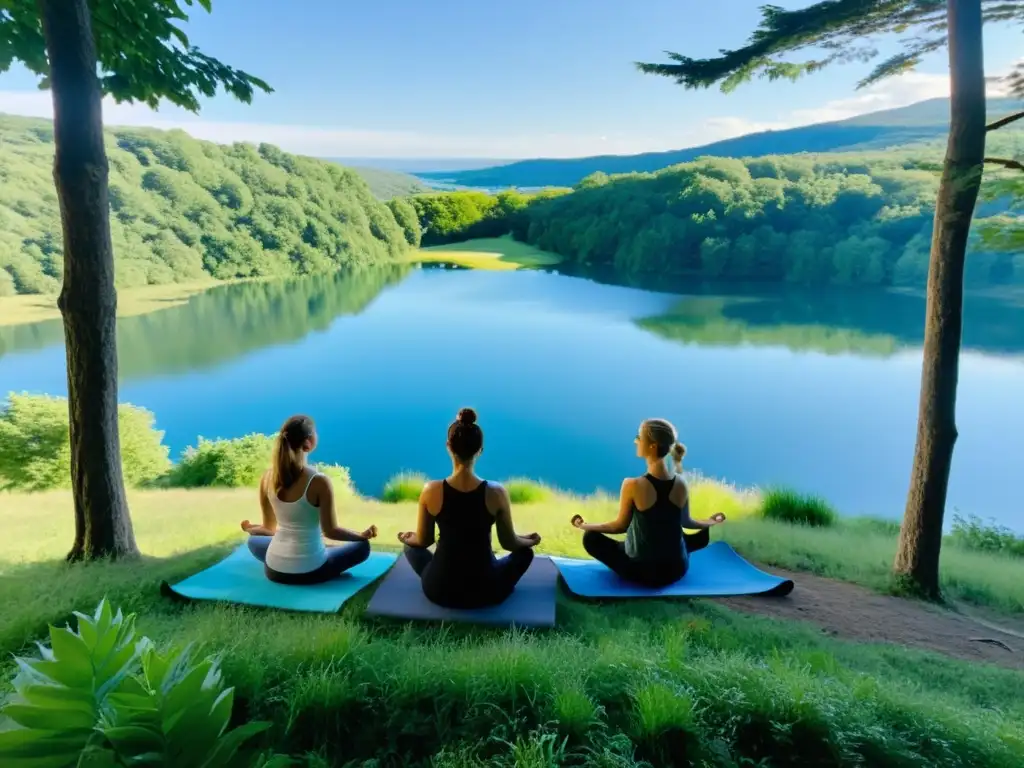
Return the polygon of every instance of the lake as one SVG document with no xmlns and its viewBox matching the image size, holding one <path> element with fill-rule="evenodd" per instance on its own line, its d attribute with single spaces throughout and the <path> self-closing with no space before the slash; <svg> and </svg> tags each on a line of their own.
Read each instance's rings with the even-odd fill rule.
<svg viewBox="0 0 1024 768">
<path fill-rule="evenodd" d="M 614 285 L 614 281 L 538 271 L 497 272 L 390 267 L 362 272 L 220 287 L 192 298 L 189 304 L 119 321 L 121 400 L 152 409 L 175 456 L 196 440 L 275 431 L 288 415 L 303 411 L 317 419 L 321 440 L 316 459 L 347 465 L 360 492 L 377 495 L 388 478 L 403 468 L 441 475 L 449 469 L 443 443 L 447 426 L 461 405 L 477 408 L 486 437 L 480 471 L 497 479 L 526 475 L 572 491 L 616 490 L 623 476 L 640 472 L 632 440 L 643 417 L 663 417 L 675 422 L 688 449 L 687 468 L 743 486 L 782 484 L 825 496 L 845 514 L 901 516 L 913 453 L 923 334 L 923 298 L 910 295 L 722 285 Z M 968 297 L 958 405 L 959 430 L 949 495 L 949 511 L 976 514 L 1024 532 L 1018 471 L 1024 468 L 1024 307 L 1010 302 Z M 62 328 L 57 320 L 0 329 L 0 390 L 66 394 Z"/>
</svg>

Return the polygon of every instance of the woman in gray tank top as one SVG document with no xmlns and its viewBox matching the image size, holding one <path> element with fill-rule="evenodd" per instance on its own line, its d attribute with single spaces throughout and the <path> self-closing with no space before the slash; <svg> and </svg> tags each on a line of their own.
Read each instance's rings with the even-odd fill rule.
<svg viewBox="0 0 1024 768">
<path fill-rule="evenodd" d="M 646 462 L 647 472 L 642 476 L 624 480 L 621 489 L 618 515 L 614 521 L 598 524 L 586 523 L 579 514 L 572 518 L 572 525 L 584 531 L 583 544 L 588 554 L 606 565 L 623 579 L 653 587 L 665 586 L 683 578 L 688 568 L 688 554 L 707 545 L 709 541 L 709 527 L 724 522 L 725 516 L 720 513 L 707 520 L 695 520 L 690 516 L 688 487 L 680 476 L 685 448 L 678 440 L 674 425 L 662 419 L 649 419 L 642 423 L 635 438 L 637 456 Z M 605 534 L 627 534 L 623 543 Z M 694 534 L 683 534 L 683 528 L 698 531 Z M 674 469 L 666 464 L 671 455 Z"/>
</svg>

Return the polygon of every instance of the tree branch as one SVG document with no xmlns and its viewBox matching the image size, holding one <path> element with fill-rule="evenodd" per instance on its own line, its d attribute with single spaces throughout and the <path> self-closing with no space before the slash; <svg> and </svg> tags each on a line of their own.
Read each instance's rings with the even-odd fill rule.
<svg viewBox="0 0 1024 768">
<path fill-rule="evenodd" d="M 1024 111 L 1019 112 L 1000 119 L 986 126 L 986 131 L 991 131 L 996 130 L 1023 118 L 1024 118 Z"/>
<path fill-rule="evenodd" d="M 1024 171 L 1024 163 L 1011 159 L 995 158 L 985 157 L 983 162 L 1001 166 L 1008 169 Z"/>
</svg>

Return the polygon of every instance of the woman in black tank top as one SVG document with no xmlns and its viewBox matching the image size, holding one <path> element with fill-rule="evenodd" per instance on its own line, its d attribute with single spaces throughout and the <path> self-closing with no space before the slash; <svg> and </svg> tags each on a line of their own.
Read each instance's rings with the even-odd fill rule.
<svg viewBox="0 0 1024 768">
<path fill-rule="evenodd" d="M 533 561 L 533 548 L 541 541 L 538 534 L 516 535 L 512 521 L 509 498 L 504 488 L 475 476 L 473 465 L 483 446 L 483 432 L 476 423 L 476 412 L 464 407 L 449 429 L 447 444 L 453 463 L 453 472 L 446 480 L 428 482 L 421 494 L 417 532 L 399 533 L 405 556 L 421 579 L 424 595 L 433 602 L 449 608 L 472 609 L 498 604 L 508 598 Z M 491 537 L 492 526 L 497 528 L 499 544 L 511 553 L 500 560 L 494 556 Z M 427 548 L 435 542 L 435 524 L 440 533 L 434 554 Z"/>
<path fill-rule="evenodd" d="M 643 477 L 626 479 L 622 484 L 619 513 L 615 521 L 599 524 L 587 524 L 580 515 L 573 516 L 572 525 L 584 531 L 583 544 L 589 554 L 606 565 L 623 579 L 652 587 L 666 586 L 682 578 L 688 569 L 688 554 L 707 545 L 710 539 L 708 528 L 725 520 L 725 516 L 719 513 L 709 520 L 699 521 L 690 517 L 688 489 L 680 476 L 685 447 L 678 442 L 675 427 L 665 420 L 653 419 L 643 422 L 636 437 L 637 455 L 647 462 L 647 472 Z M 606 534 L 626 534 L 625 542 L 615 541 Z M 665 464 L 670 453 L 675 465 L 674 471 Z M 694 534 L 684 534 L 682 528 L 699 530 Z"/>
</svg>

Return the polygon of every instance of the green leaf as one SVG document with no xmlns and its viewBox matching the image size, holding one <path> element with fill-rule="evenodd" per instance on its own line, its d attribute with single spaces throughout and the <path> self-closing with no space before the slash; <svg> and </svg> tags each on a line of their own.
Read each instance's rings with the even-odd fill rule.
<svg viewBox="0 0 1024 768">
<path fill-rule="evenodd" d="M 229 763 L 244 743 L 257 734 L 267 730 L 270 726 L 270 722 L 254 721 L 245 724 L 225 734 L 218 742 L 214 750 L 201 765 L 201 768 L 218 768 Z"/>
<path fill-rule="evenodd" d="M 153 752 L 162 752 L 164 748 L 164 735 L 157 730 L 132 725 L 101 729 L 102 733 L 111 743 L 119 755 L 124 758 L 128 758 Z"/>
<path fill-rule="evenodd" d="M 65 682 L 71 687 L 91 687 L 93 673 L 92 660 L 92 655 L 81 637 L 67 628 L 59 629 L 51 626 L 50 631 L 50 640 L 56 663 L 60 664 L 62 671 L 67 680 L 75 680 L 75 682 Z"/>
<path fill-rule="evenodd" d="M 15 758 L 23 758 L 71 755 L 75 757 L 80 753 L 90 734 L 82 735 L 78 733 L 65 734 L 22 728 L 0 731 L 0 765 L 9 766 Z"/>
<path fill-rule="evenodd" d="M 89 733 L 95 725 L 96 719 L 92 713 L 84 713 L 74 710 L 34 706 L 27 704 L 8 704 L 2 710 L 3 714 L 22 727 L 33 729 L 66 732 L 84 731 Z"/>
<path fill-rule="evenodd" d="M 77 631 L 81 636 L 87 647 L 91 652 L 95 647 L 98 636 L 96 626 L 91 617 L 85 615 L 79 612 L 75 612 L 74 615 L 77 620 Z"/>
<path fill-rule="evenodd" d="M 63 686 L 39 684 L 28 684 L 19 689 L 18 693 L 24 699 L 25 703 L 40 707 L 68 710 L 73 710 L 87 715 L 95 720 L 97 713 L 94 699 L 90 690 L 70 688 Z"/>
<path fill-rule="evenodd" d="M 227 688 L 218 696 L 213 705 L 208 716 L 209 725 L 214 731 L 217 737 L 221 736 L 227 728 L 233 707 L 233 688 Z"/>
</svg>

